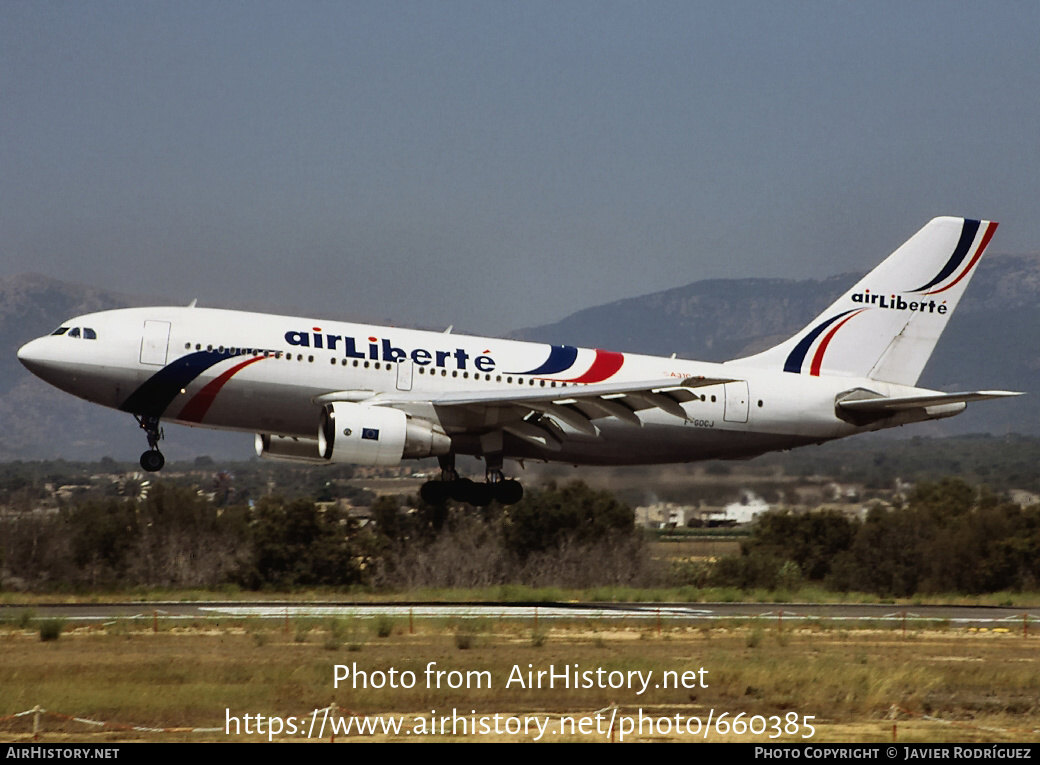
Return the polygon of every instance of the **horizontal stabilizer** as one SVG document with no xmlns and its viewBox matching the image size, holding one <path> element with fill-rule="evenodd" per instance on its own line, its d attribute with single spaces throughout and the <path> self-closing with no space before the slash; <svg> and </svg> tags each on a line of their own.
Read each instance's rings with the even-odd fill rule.
<svg viewBox="0 0 1040 765">
<path fill-rule="evenodd" d="M 977 391 L 943 394 L 934 394 L 856 399 L 848 399 L 836 402 L 838 407 L 851 412 L 880 414 L 912 409 L 924 408 L 1022 395 L 1022 392 L 998 391 Z"/>
</svg>

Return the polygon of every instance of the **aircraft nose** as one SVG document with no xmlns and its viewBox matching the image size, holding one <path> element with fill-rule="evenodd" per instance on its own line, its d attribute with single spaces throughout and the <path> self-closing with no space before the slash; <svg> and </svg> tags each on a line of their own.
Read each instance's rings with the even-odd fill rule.
<svg viewBox="0 0 1040 765">
<path fill-rule="evenodd" d="M 47 357 L 44 346 L 43 338 L 37 338 L 22 346 L 18 349 L 17 354 L 18 359 L 29 371 L 38 376 L 44 371 L 46 365 Z"/>
</svg>

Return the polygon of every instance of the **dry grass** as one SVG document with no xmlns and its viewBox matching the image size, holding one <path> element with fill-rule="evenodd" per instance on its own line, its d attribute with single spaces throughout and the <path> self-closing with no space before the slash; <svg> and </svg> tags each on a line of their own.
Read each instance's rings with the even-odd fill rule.
<svg viewBox="0 0 1040 765">
<path fill-rule="evenodd" d="M 225 715 L 307 715 L 332 703 L 357 715 L 401 715 L 408 721 L 457 711 L 466 717 L 502 714 L 547 716 L 586 715 L 616 707 L 619 714 L 708 719 L 708 715 L 815 716 L 813 741 L 891 741 L 895 724 L 899 741 L 1009 741 L 1040 740 L 1040 686 L 1039 637 L 940 628 L 903 635 L 899 630 L 838 630 L 820 622 L 782 630 L 723 621 L 714 626 L 655 628 L 584 623 L 539 625 L 539 640 L 533 640 L 531 623 L 491 620 L 474 626 L 448 622 L 417 622 L 415 635 L 402 624 L 380 639 L 374 622 L 356 651 L 346 639 L 331 648 L 327 639 L 338 627 L 330 623 L 232 622 L 201 628 L 163 626 L 157 634 L 139 623 L 66 630 L 57 641 L 41 642 L 37 633 L 11 624 L 0 630 L 0 718 L 38 705 L 53 712 L 129 726 L 176 727 L 224 727 Z M 516 667 L 523 673 L 578 664 L 580 670 L 654 673 L 645 694 L 629 688 L 527 688 L 507 682 Z M 42 741 L 225 740 L 224 734 L 154 734 L 126 731 L 101 731 L 47 715 Z M 351 689 L 349 681 L 333 688 L 333 670 L 338 663 L 370 671 L 413 671 L 417 681 L 414 688 Z M 424 672 L 431 661 L 440 672 L 488 672 L 492 688 L 451 688 L 443 674 L 440 688 L 428 688 Z M 665 671 L 697 673 L 704 667 L 707 687 L 657 688 Z M 0 741 L 26 740 L 28 718 L 0 721 Z M 687 739 L 691 736 L 643 732 L 627 740 Z M 769 736 L 719 736 L 714 729 L 707 739 L 769 742 Z M 478 636 L 464 650 L 458 646 L 458 634 Z M 415 734 L 366 738 L 416 740 Z M 607 735 L 578 735 L 577 739 L 606 740 Z M 565 741 L 569 732 L 544 734 Z M 264 737 L 239 735 L 241 741 Z"/>
</svg>

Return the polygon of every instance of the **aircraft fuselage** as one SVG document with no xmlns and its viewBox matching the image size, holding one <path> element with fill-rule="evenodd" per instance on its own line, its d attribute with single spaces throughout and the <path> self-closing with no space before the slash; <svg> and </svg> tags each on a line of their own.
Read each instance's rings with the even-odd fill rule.
<svg viewBox="0 0 1040 765">
<path fill-rule="evenodd" d="M 518 438 L 505 452 L 510 456 L 587 464 L 642 464 L 753 456 L 763 452 L 833 439 L 876 428 L 853 425 L 836 416 L 835 397 L 849 390 L 866 387 L 885 397 L 914 389 L 866 379 L 806 376 L 720 364 L 469 336 L 205 308 L 165 307 L 114 310 L 72 318 L 63 327 L 94 330 L 95 339 L 52 334 L 24 345 L 19 357 L 32 372 L 59 388 L 94 403 L 179 424 L 314 439 L 324 396 L 332 392 L 356 392 L 356 399 L 378 403 L 381 395 L 411 393 L 416 402 L 396 405 L 415 416 L 434 420 L 452 437 L 456 453 L 481 454 L 479 436 L 514 416 L 506 406 L 492 413 L 421 403 L 449 392 L 525 392 L 597 384 L 697 378 L 738 378 L 735 382 L 696 388 L 697 397 L 682 404 L 685 420 L 655 407 L 636 412 L 640 425 L 607 416 L 596 421 L 598 436 L 566 428 L 560 449 L 549 454 Z"/>
</svg>

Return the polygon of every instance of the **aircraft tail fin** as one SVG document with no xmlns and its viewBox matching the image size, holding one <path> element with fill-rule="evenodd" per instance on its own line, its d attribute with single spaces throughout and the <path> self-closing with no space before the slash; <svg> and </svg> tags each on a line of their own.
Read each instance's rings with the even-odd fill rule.
<svg viewBox="0 0 1040 765">
<path fill-rule="evenodd" d="M 794 337 L 764 352 L 731 363 L 771 367 L 798 374 L 855 376 L 914 386 L 963 293 L 996 228 L 997 222 L 948 217 L 934 218 Z"/>
</svg>

